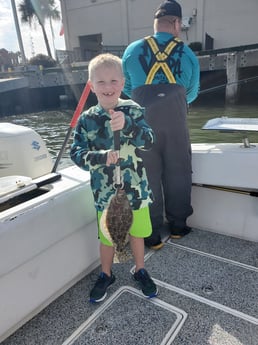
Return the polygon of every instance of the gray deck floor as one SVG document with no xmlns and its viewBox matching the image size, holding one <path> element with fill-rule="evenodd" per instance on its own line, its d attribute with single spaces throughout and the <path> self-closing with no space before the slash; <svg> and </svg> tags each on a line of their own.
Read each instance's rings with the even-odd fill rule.
<svg viewBox="0 0 258 345">
<path fill-rule="evenodd" d="M 145 345 L 149 344 L 158 345 L 258 345 L 258 244 L 195 229 L 189 235 L 179 240 L 169 240 L 161 250 L 156 252 L 146 252 L 146 268 L 159 286 L 159 297 L 151 300 L 143 298 L 136 282 L 132 279 L 133 261 L 122 264 L 115 264 L 113 270 L 117 281 L 108 289 L 108 297 L 104 302 L 93 305 L 88 302 L 89 292 L 99 272 L 99 267 L 80 281 L 2 343 L 0 345 L 66 345 L 101 344 Z"/>
</svg>

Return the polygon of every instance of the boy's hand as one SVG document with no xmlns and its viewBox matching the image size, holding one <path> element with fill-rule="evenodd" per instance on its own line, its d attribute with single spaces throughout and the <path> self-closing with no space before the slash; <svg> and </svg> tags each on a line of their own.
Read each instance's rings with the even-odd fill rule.
<svg viewBox="0 0 258 345">
<path fill-rule="evenodd" d="M 119 153 L 116 151 L 109 151 L 107 154 L 107 158 L 106 165 L 109 166 L 113 164 L 116 164 L 118 161 L 119 157 Z"/>
<path fill-rule="evenodd" d="M 119 130 L 120 130 L 124 127 L 125 123 L 125 117 L 123 112 L 119 111 L 115 112 L 115 111 L 111 109 L 110 111 L 109 109 L 109 113 L 111 117 L 110 124 L 111 129 L 113 132 Z"/>
</svg>

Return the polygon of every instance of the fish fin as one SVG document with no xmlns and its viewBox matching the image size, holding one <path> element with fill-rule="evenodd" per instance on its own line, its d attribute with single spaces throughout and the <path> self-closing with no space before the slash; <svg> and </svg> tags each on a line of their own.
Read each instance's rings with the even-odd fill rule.
<svg viewBox="0 0 258 345">
<path fill-rule="evenodd" d="M 113 243 L 113 242 L 108 229 L 107 226 L 106 218 L 107 214 L 107 210 L 106 208 L 103 212 L 99 222 L 99 224 L 101 231 L 104 236 L 109 242 Z"/>
</svg>

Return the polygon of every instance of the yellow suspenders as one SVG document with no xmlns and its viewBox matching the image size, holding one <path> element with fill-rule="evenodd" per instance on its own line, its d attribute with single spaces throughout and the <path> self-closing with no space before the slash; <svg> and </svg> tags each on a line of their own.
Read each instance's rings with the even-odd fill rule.
<svg viewBox="0 0 258 345">
<path fill-rule="evenodd" d="M 160 52 L 160 51 L 155 41 L 152 37 L 148 36 L 146 39 L 151 49 L 157 60 L 152 67 L 149 72 L 146 79 L 145 84 L 151 84 L 153 80 L 155 75 L 160 68 L 162 69 L 167 78 L 170 83 L 176 83 L 176 81 L 166 61 L 167 58 L 176 45 L 180 42 L 180 39 L 176 38 L 173 40 L 168 44 L 163 52 Z"/>
</svg>

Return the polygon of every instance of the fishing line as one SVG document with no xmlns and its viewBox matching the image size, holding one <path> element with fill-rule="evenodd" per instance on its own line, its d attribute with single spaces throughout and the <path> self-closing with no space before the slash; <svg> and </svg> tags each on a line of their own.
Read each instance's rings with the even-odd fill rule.
<svg viewBox="0 0 258 345">
<path fill-rule="evenodd" d="M 258 76 L 253 77 L 247 78 L 233 82 L 223 84 L 213 87 L 206 89 L 203 90 L 199 92 L 199 95 L 215 91 L 222 88 L 235 84 L 241 84 L 246 83 L 252 81 L 254 81 L 258 79 Z"/>
</svg>

